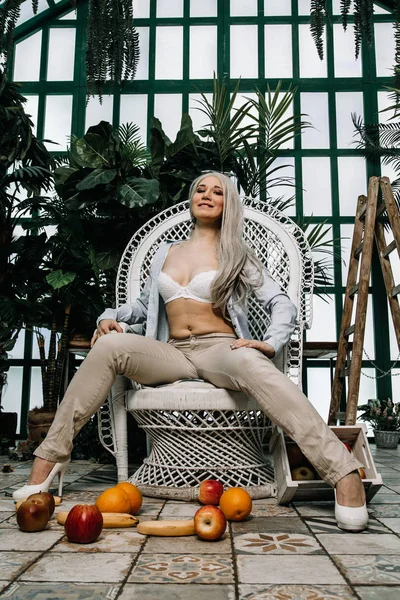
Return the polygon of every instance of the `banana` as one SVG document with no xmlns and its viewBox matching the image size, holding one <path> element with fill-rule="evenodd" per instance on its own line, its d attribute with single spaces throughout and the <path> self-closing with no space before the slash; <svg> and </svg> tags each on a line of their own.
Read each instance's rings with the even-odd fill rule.
<svg viewBox="0 0 400 600">
<path fill-rule="evenodd" d="M 145 535 L 164 536 L 186 536 L 195 534 L 194 519 L 188 520 L 176 520 L 146 521 L 140 522 L 137 528 L 138 532 Z"/>
<path fill-rule="evenodd" d="M 102 513 L 103 519 L 103 528 L 120 528 L 133 527 L 137 525 L 138 521 L 137 517 L 127 513 L 117 513 Z M 59 524 L 64 525 L 68 515 L 68 511 L 60 511 L 57 515 L 57 521 Z"/>
</svg>

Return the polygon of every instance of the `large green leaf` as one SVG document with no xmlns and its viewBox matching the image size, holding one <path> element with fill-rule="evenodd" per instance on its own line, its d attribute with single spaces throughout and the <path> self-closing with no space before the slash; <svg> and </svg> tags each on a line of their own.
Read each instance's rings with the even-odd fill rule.
<svg viewBox="0 0 400 600">
<path fill-rule="evenodd" d="M 98 168 L 102 166 L 109 166 L 109 158 L 107 148 L 108 141 L 106 141 L 98 135 L 94 134 L 87 134 L 82 138 L 72 137 L 71 143 L 70 154 L 73 162 L 82 167 Z"/>
<path fill-rule="evenodd" d="M 168 158 L 173 156 L 186 147 L 195 144 L 195 138 L 193 130 L 192 119 L 188 114 L 183 114 L 182 116 L 180 129 L 177 134 L 176 139 L 171 145 L 167 147 L 166 154 Z"/>
<path fill-rule="evenodd" d="M 59 270 L 53 271 L 46 276 L 46 279 L 50 286 L 54 288 L 54 289 L 58 289 L 67 285 L 71 283 L 76 277 L 76 273 L 68 272 L 63 272 L 60 268 Z"/>
<path fill-rule="evenodd" d="M 160 168 L 165 160 L 166 150 L 171 144 L 171 142 L 164 132 L 162 128 L 161 122 L 155 117 L 153 117 L 151 122 L 150 139 L 151 161 L 152 167 L 155 173 L 158 173 Z"/>
<path fill-rule="evenodd" d="M 107 270 L 112 268 L 118 266 L 121 256 L 119 251 L 115 249 L 108 250 L 110 251 L 97 253 L 96 252 L 95 259 L 98 269 Z"/>
<path fill-rule="evenodd" d="M 87 176 L 80 182 L 76 185 L 76 189 L 80 191 L 91 189 L 98 185 L 110 183 L 114 179 L 117 174 L 117 169 L 110 169 L 98 168 L 91 173 Z"/>
<path fill-rule="evenodd" d="M 125 183 L 119 188 L 117 200 L 122 204 L 129 208 L 142 207 L 142 206 L 156 202 L 159 196 L 159 182 L 155 179 L 147 179 L 132 177 L 125 181 Z"/>
</svg>

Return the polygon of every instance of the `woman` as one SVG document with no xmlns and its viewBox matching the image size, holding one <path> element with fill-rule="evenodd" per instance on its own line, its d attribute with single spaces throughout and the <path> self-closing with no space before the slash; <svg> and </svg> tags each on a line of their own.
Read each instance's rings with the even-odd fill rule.
<svg viewBox="0 0 400 600">
<path fill-rule="evenodd" d="M 295 325 L 296 309 L 288 297 L 268 275 L 256 257 L 242 239 L 243 211 L 237 191 L 228 177 L 218 173 L 211 173 L 194 180 L 190 191 L 191 213 L 194 224 L 193 232 L 187 240 L 162 244 L 154 258 L 149 279 L 140 297 L 133 303 L 107 310 L 99 317 L 97 329 L 92 340 L 92 349 L 71 382 L 46 438 L 36 451 L 29 484 L 13 493 L 14 499 L 24 498 L 30 493 L 47 490 L 56 474 L 60 476 L 60 485 L 69 460 L 73 439 L 85 423 L 101 407 L 118 373 L 145 385 L 159 385 L 185 378 L 201 378 L 219 387 L 242 391 L 255 398 L 268 416 L 293 438 L 324 480 L 335 487 L 336 502 L 335 515 L 340 528 L 356 531 L 365 529 L 368 519 L 364 489 L 357 470 L 360 465 L 332 432 L 298 387 L 276 368 L 271 361 L 289 339 Z M 251 340 L 246 315 L 246 297 L 253 292 L 271 314 L 271 323 L 262 340 Z M 146 336 L 124 333 L 118 321 L 130 324 L 146 322 Z"/>
</svg>

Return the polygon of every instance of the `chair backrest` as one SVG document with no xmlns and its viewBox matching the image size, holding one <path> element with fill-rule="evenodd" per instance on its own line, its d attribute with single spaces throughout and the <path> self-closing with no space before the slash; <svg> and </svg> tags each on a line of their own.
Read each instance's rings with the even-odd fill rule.
<svg viewBox="0 0 400 600">
<path fill-rule="evenodd" d="M 298 324 L 286 348 L 276 359 L 276 365 L 292 379 L 297 385 L 301 386 L 302 336 L 303 329 L 311 326 L 312 315 L 313 263 L 311 251 L 303 232 L 291 219 L 273 207 L 263 202 L 244 197 L 244 238 L 253 249 L 272 277 L 290 297 L 298 311 Z M 117 305 L 132 301 L 138 296 L 148 276 L 152 260 L 160 244 L 166 240 L 180 240 L 188 237 L 192 228 L 188 202 L 182 202 L 161 212 L 150 220 L 133 235 L 122 256 L 117 277 L 116 292 Z M 255 298 L 249 300 L 249 322 L 251 333 L 254 339 L 262 339 L 263 334 L 269 323 L 269 316 Z"/>
</svg>

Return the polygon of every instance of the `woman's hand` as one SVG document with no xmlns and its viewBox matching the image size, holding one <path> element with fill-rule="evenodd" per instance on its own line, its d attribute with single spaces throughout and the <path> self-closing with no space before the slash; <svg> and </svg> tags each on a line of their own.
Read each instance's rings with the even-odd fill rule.
<svg viewBox="0 0 400 600">
<path fill-rule="evenodd" d="M 123 333 L 123 329 L 118 323 L 117 321 L 110 319 L 104 319 L 100 321 L 100 322 L 91 340 L 90 346 L 92 347 L 98 338 L 104 335 L 114 332 Z"/>
<path fill-rule="evenodd" d="M 256 340 L 250 340 L 239 338 L 232 343 L 231 344 L 231 348 L 232 350 L 245 347 L 252 348 L 259 350 L 269 358 L 273 358 L 275 355 L 275 351 L 273 347 L 268 344 L 268 343 Z"/>
</svg>

